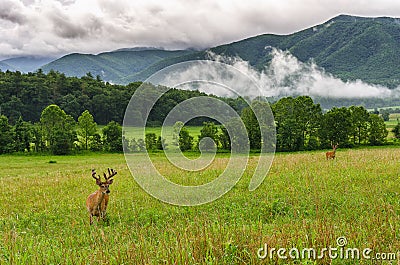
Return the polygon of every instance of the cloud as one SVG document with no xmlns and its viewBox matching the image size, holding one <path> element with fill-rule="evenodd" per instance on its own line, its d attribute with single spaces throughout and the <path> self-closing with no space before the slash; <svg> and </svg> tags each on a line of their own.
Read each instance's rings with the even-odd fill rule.
<svg viewBox="0 0 400 265">
<path fill-rule="evenodd" d="M 400 16 L 400 2 L 385 0 L 374 1 L 356 0 L 350 3 L 346 0 L 306 0 L 302 1 L 294 0 L 271 1 L 253 0 L 213 1 L 177 0 L 161 1 L 157 0 L 137 1 L 121 0 L 117 1 L 99 0 L 1 0 L 0 4 L 0 57 L 24 54 L 59 55 L 74 52 L 96 53 L 125 47 L 146 46 L 164 47 L 170 49 L 194 47 L 204 48 L 226 43 L 265 33 L 287 34 L 321 23 L 341 13 L 369 16 Z M 10 49 L 1 47 L 13 47 Z"/>
<path fill-rule="evenodd" d="M 23 6 L 17 1 L 6 1 L 8 0 L 0 2 L 0 20 L 13 23 L 16 24 L 24 24 L 26 21 L 24 14 L 20 11 Z"/>
<path fill-rule="evenodd" d="M 188 62 L 171 66 L 159 74 L 159 79 L 152 79 L 150 82 L 167 86 L 191 90 L 195 89 L 220 96 L 246 96 L 252 98 L 259 96 L 270 97 L 276 97 L 306 95 L 317 97 L 344 98 L 366 98 L 377 97 L 386 98 L 400 95 L 399 89 L 392 90 L 383 86 L 367 84 L 360 80 L 352 81 L 344 81 L 326 72 L 312 62 L 306 63 L 301 62 L 289 52 L 270 47 L 265 47 L 270 50 L 272 60 L 261 72 L 254 69 L 248 62 L 236 57 L 228 57 L 209 52 L 209 58 L 218 63 L 209 63 L 206 61 L 199 61 L 195 63 Z M 230 68 L 233 67 L 234 71 Z"/>
<path fill-rule="evenodd" d="M 360 80 L 350 81 L 344 81 L 336 77 L 320 68 L 314 62 L 305 63 L 301 62 L 295 57 L 287 51 L 283 51 L 275 48 L 265 47 L 271 50 L 272 59 L 269 65 L 261 72 L 257 71 L 250 66 L 249 63 L 239 58 L 228 58 L 221 56 L 211 55 L 216 61 L 227 62 L 252 78 L 261 89 L 263 96 L 288 96 L 305 95 L 338 98 L 365 98 L 378 97 L 385 98 L 399 95 L 399 89 L 393 90 L 383 86 L 368 84 Z"/>
</svg>

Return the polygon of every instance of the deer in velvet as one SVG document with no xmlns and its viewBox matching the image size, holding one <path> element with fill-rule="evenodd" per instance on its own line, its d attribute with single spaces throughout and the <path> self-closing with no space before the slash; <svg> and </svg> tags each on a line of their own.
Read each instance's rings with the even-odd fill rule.
<svg viewBox="0 0 400 265">
<path fill-rule="evenodd" d="M 109 194 L 110 192 L 109 187 L 113 182 L 112 177 L 118 173 L 112 169 L 108 169 L 108 176 L 104 172 L 104 177 L 105 181 L 103 183 L 99 174 L 96 178 L 96 173 L 94 169 L 92 169 L 92 177 L 96 180 L 96 184 L 100 187 L 97 191 L 89 195 L 86 201 L 86 206 L 89 213 L 90 220 L 90 224 L 94 223 L 93 222 L 93 216 L 96 216 L 98 221 L 101 217 L 104 221 L 106 215 L 106 211 L 109 199 Z"/>
<path fill-rule="evenodd" d="M 335 159 L 335 153 L 337 148 L 339 144 L 333 145 L 333 143 L 331 143 L 331 144 L 333 151 L 330 151 L 326 152 L 326 157 L 327 161 L 329 159 Z"/>
</svg>

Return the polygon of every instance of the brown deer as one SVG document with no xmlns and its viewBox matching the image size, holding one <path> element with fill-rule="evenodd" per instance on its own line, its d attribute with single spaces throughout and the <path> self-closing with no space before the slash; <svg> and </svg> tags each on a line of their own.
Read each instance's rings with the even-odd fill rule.
<svg viewBox="0 0 400 265">
<path fill-rule="evenodd" d="M 330 151 L 326 152 L 326 157 L 327 161 L 329 159 L 335 159 L 335 153 L 337 148 L 339 144 L 338 143 L 335 145 L 333 145 L 332 141 L 331 144 L 333 151 Z"/>
<path fill-rule="evenodd" d="M 118 173 L 112 169 L 108 169 L 108 176 L 104 173 L 105 182 L 102 182 L 100 176 L 96 177 L 96 173 L 94 169 L 92 169 L 92 178 L 96 179 L 96 183 L 99 187 L 99 190 L 89 195 L 86 201 L 86 206 L 89 213 L 90 220 L 90 224 L 94 223 L 93 222 L 93 216 L 97 216 L 98 222 L 100 218 L 105 219 L 107 206 L 108 205 L 109 195 L 110 192 L 109 187 L 113 182 L 111 178 Z"/>
</svg>

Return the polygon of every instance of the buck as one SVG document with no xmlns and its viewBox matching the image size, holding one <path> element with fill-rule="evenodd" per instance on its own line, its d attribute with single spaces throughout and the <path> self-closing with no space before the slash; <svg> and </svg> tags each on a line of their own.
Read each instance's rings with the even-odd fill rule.
<svg viewBox="0 0 400 265">
<path fill-rule="evenodd" d="M 96 180 L 96 184 L 99 186 L 99 190 L 89 195 L 86 201 L 86 206 L 89 213 L 90 221 L 90 226 L 93 222 L 93 216 L 97 216 L 98 222 L 100 218 L 105 219 L 107 206 L 108 205 L 109 195 L 110 192 L 109 187 L 113 182 L 112 177 L 118 173 L 112 169 L 108 169 L 108 176 L 104 173 L 105 182 L 102 182 L 99 174 L 96 178 L 96 173 L 94 169 L 92 169 L 92 177 Z"/>
<path fill-rule="evenodd" d="M 332 142 L 331 144 L 333 151 L 330 151 L 326 152 L 326 157 L 327 161 L 329 159 L 335 159 L 335 153 L 338 146 L 338 144 L 334 145 L 333 144 Z"/>
</svg>

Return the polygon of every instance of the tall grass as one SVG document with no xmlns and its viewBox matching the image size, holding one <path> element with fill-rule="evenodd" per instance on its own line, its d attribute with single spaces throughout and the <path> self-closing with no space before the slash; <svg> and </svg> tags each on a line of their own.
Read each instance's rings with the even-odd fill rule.
<svg viewBox="0 0 400 265">
<path fill-rule="evenodd" d="M 85 156 L 53 157 L 49 156 L 0 156 L 1 173 L 0 180 L 0 264 L 292 264 L 375 264 L 364 260 L 281 260 L 277 258 L 260 260 L 257 256 L 257 250 L 265 244 L 274 248 L 335 247 L 337 237 L 346 236 L 349 247 L 370 248 L 377 252 L 397 252 L 400 248 L 400 198 L 399 171 L 400 149 L 375 148 L 358 150 L 337 150 L 337 160 L 327 161 L 323 152 L 308 152 L 276 155 L 273 165 L 263 184 L 255 192 L 249 192 L 247 188 L 256 159 L 251 158 L 246 173 L 235 187 L 219 200 L 209 204 L 193 207 L 179 207 L 165 204 L 149 196 L 136 184 L 127 167 L 123 155 L 115 154 L 93 154 Z M 93 167 L 99 173 L 109 167 L 115 168 L 119 172 L 111 186 L 108 220 L 89 226 L 89 219 L 84 205 L 86 197 L 97 188 L 89 173 Z M 225 155 L 218 155 L 213 165 L 205 171 L 188 174 L 172 168 L 162 154 L 154 154 L 151 159 L 172 181 L 197 184 L 210 180 L 222 172 L 229 157 Z M 143 154 L 137 154 L 139 162 Z"/>
</svg>

